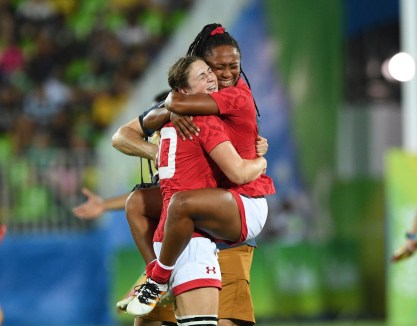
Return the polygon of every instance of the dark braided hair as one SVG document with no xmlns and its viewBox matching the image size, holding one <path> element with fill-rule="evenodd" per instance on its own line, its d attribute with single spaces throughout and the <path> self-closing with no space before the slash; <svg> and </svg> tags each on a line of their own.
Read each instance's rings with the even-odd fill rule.
<svg viewBox="0 0 417 326">
<path fill-rule="evenodd" d="M 197 56 L 205 59 L 212 54 L 213 49 L 221 46 L 226 45 L 231 46 L 237 49 L 238 52 L 241 56 L 241 51 L 239 46 L 237 42 L 229 33 L 225 31 L 224 27 L 221 24 L 215 23 L 204 26 L 200 33 L 199 33 L 189 47 L 187 54 L 189 56 Z M 240 64 L 240 71 L 249 87 L 251 89 L 250 83 Z M 253 98 L 258 117 L 260 116 L 260 114 L 255 100 Z M 220 31 L 217 33 L 213 33 L 216 29 Z"/>
<path fill-rule="evenodd" d="M 222 25 L 214 23 L 215 24 L 209 24 L 204 27 L 201 32 L 197 35 L 195 39 L 188 49 L 187 55 L 193 55 L 205 58 L 211 54 L 213 49 L 223 45 L 229 45 L 234 47 L 238 50 L 239 54 L 241 53 L 240 48 L 237 42 L 229 33 L 224 30 L 224 32 L 213 35 L 209 35 L 217 28 L 222 28 L 224 29 Z"/>
</svg>

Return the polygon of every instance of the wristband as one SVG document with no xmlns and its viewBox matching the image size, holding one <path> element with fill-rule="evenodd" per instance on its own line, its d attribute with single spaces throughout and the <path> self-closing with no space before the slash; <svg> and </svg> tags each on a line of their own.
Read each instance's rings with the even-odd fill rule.
<svg viewBox="0 0 417 326">
<path fill-rule="evenodd" d="M 406 239 L 411 240 L 417 240 L 417 234 L 415 233 L 407 232 L 406 235 Z"/>
</svg>

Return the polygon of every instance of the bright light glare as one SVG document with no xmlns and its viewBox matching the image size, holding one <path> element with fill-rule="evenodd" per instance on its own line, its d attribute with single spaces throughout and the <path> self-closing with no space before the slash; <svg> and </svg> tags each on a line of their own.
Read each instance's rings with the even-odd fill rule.
<svg viewBox="0 0 417 326">
<path fill-rule="evenodd" d="M 399 81 L 404 82 L 411 80 L 415 74 L 415 63 L 411 55 L 404 52 L 395 54 L 389 61 L 388 68 L 389 74 L 395 79 Z"/>
</svg>

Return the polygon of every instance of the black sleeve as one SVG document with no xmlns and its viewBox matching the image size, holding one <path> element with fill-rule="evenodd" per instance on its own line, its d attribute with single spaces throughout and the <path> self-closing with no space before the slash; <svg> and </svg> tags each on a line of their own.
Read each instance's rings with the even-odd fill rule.
<svg viewBox="0 0 417 326">
<path fill-rule="evenodd" d="M 164 102 L 163 101 L 161 102 L 156 104 L 142 113 L 138 118 L 139 118 L 139 122 L 146 136 L 150 137 L 155 131 L 155 130 L 145 128 L 143 124 L 143 120 L 146 115 L 152 110 L 160 108 L 161 106 Z"/>
</svg>

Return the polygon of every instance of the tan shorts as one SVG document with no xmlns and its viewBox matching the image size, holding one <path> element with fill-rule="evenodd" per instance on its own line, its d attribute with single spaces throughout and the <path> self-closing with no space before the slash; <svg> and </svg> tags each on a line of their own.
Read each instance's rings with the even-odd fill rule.
<svg viewBox="0 0 417 326">
<path fill-rule="evenodd" d="M 255 322 L 253 305 L 249 287 L 250 275 L 250 270 L 252 262 L 254 248 L 247 245 L 243 245 L 237 247 L 220 250 L 218 255 L 222 278 L 222 289 L 219 298 L 219 308 L 218 319 L 230 319 L 243 321 L 247 325 L 253 325 Z M 166 307 L 158 306 L 149 314 L 143 318 L 148 320 L 176 322 L 172 305 L 167 305 Z"/>
<path fill-rule="evenodd" d="M 142 317 L 142 318 L 146 320 L 159 321 L 171 322 L 175 324 L 177 323 L 174 313 L 173 305 L 171 304 L 167 304 L 169 305 L 163 306 L 157 305 L 152 311 L 152 312 L 147 315 Z"/>
<path fill-rule="evenodd" d="M 245 324 L 251 325 L 255 323 L 254 310 L 249 286 L 250 276 L 250 270 L 252 262 L 254 248 L 245 244 L 234 248 L 224 249 L 219 251 L 219 261 L 222 277 L 222 289 L 220 293 L 219 310 L 218 319 L 231 319 L 240 320 L 246 322 Z"/>
</svg>

